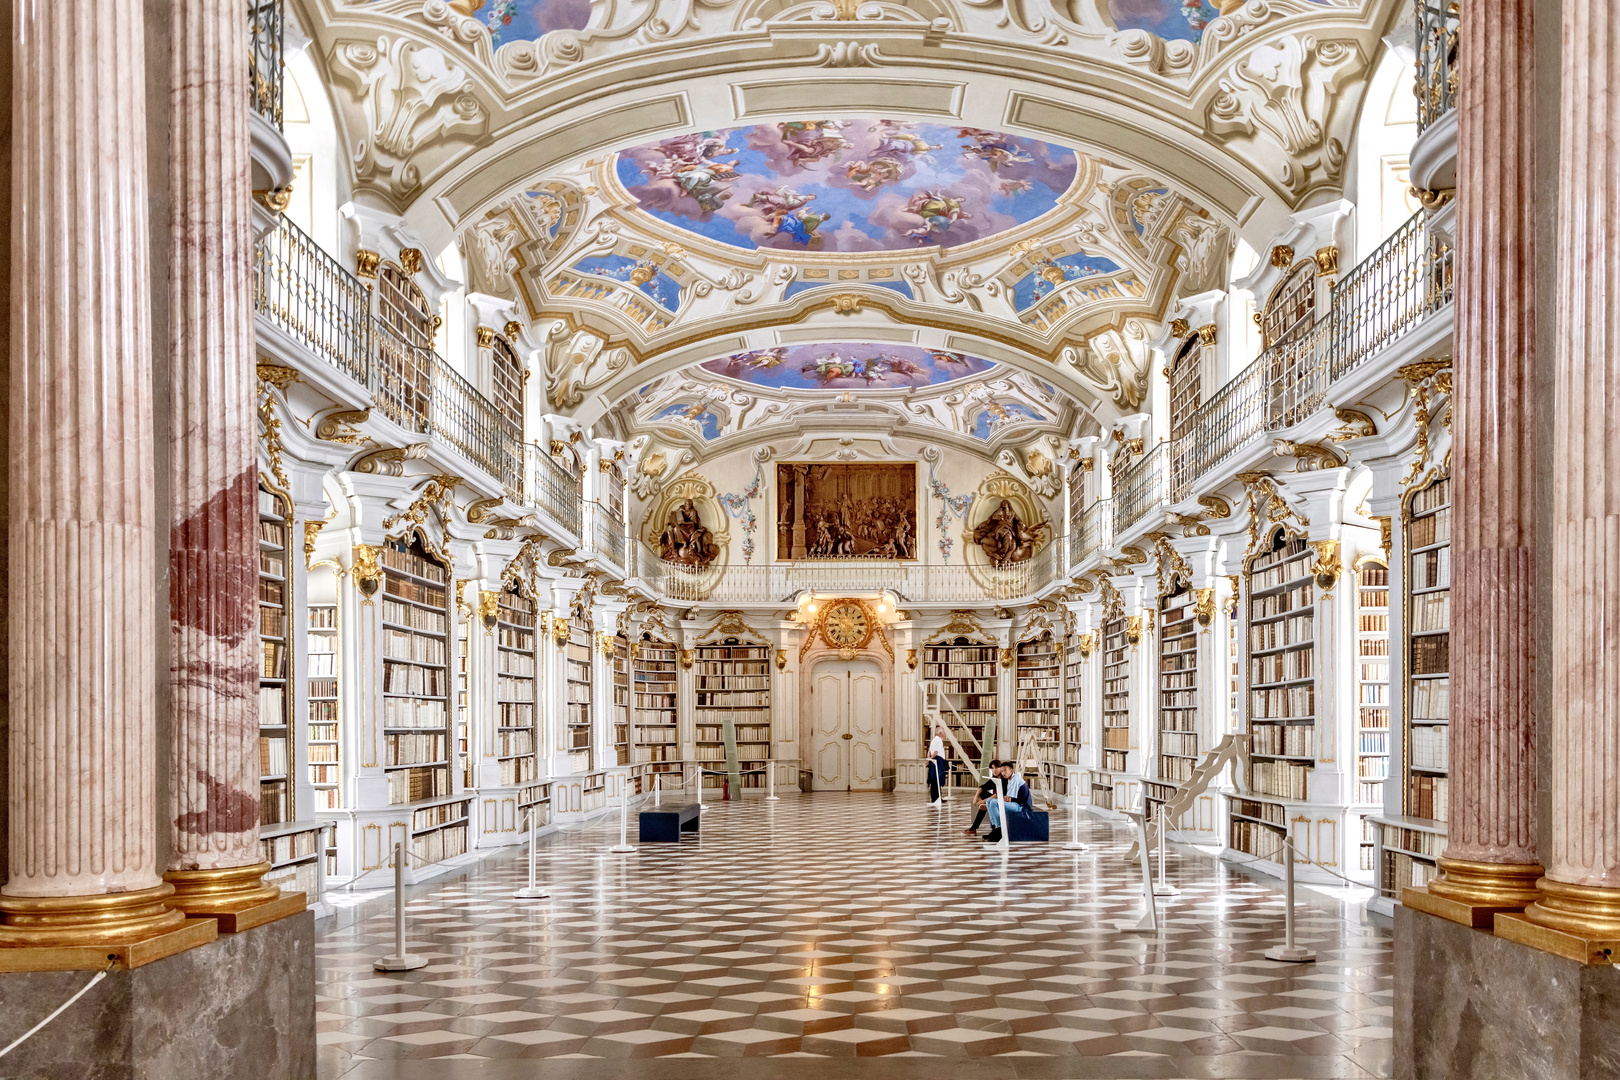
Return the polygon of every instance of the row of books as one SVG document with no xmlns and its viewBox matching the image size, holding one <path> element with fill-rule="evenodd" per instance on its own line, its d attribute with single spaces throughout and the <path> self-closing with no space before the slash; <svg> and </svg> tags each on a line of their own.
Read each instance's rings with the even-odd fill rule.
<svg viewBox="0 0 1620 1080">
<path fill-rule="evenodd" d="M 1364 682 L 1359 685 L 1358 704 L 1362 706 L 1387 706 L 1389 699 L 1389 688 L 1387 683 L 1381 682 Z"/>
<path fill-rule="evenodd" d="M 285 517 L 284 501 L 280 496 L 272 492 L 266 491 L 261 488 L 257 490 L 258 502 L 258 510 L 260 514 L 278 517 Z"/>
<path fill-rule="evenodd" d="M 1383 844 L 1386 849 L 1396 848 L 1415 854 L 1433 857 L 1437 857 L 1443 854 L 1448 838 L 1443 834 L 1389 825 L 1383 825 Z"/>
<path fill-rule="evenodd" d="M 259 601 L 264 604 L 280 606 L 284 605 L 285 589 L 284 583 L 277 581 L 261 579 L 258 586 Z"/>
<path fill-rule="evenodd" d="M 1415 591 L 1450 588 L 1450 547 L 1445 547 L 1412 554 L 1411 559 L 1411 576 L 1409 587 Z"/>
<path fill-rule="evenodd" d="M 1171 756 L 1160 756 L 1159 761 L 1159 771 L 1161 779 L 1178 783 L 1189 780 L 1196 766 L 1196 762 L 1190 758 Z"/>
<path fill-rule="evenodd" d="M 288 740 L 284 737 L 261 736 L 259 742 L 260 770 L 261 776 L 285 776 L 289 774 L 290 765 Z"/>
<path fill-rule="evenodd" d="M 1284 846 L 1282 835 L 1275 829 L 1253 822 L 1233 818 L 1229 825 L 1229 847 L 1263 860 L 1279 861 L 1283 858 Z"/>
<path fill-rule="evenodd" d="M 1258 793 L 1280 798 L 1302 801 L 1307 800 L 1307 786 L 1310 767 L 1287 761 L 1253 761 L 1250 766 L 1250 789 Z"/>
<path fill-rule="evenodd" d="M 337 678 L 311 678 L 308 685 L 308 691 L 310 699 L 335 699 L 337 695 Z"/>
<path fill-rule="evenodd" d="M 1449 634 L 1432 634 L 1411 639 L 1412 676 L 1449 673 Z"/>
<path fill-rule="evenodd" d="M 413 838 L 412 843 L 413 861 L 420 866 L 467 853 L 467 828 L 464 824 L 427 833 Z"/>
<path fill-rule="evenodd" d="M 531 653 L 534 646 L 534 634 L 532 630 L 518 629 L 504 625 L 500 625 L 497 630 L 497 645 L 504 649 L 513 649 Z"/>
<path fill-rule="evenodd" d="M 388 623 L 427 633 L 443 635 L 448 631 L 448 616 L 444 611 L 432 610 L 390 600 L 385 598 L 383 604 L 383 620 Z"/>
<path fill-rule="evenodd" d="M 260 686 L 259 691 L 259 723 L 261 727 L 277 727 L 286 724 L 285 706 L 286 696 L 284 687 L 279 685 L 271 686 Z"/>
<path fill-rule="evenodd" d="M 504 785 L 513 785 L 531 782 L 539 777 L 537 760 L 532 756 L 510 757 L 499 762 L 500 783 Z"/>
<path fill-rule="evenodd" d="M 1293 645 L 1310 644 L 1314 639 L 1314 618 L 1310 615 L 1302 615 L 1275 622 L 1252 625 L 1250 629 L 1250 645 L 1252 650 L 1259 651 L 1282 648 Z"/>
<path fill-rule="evenodd" d="M 637 725 L 637 743 L 645 745 L 672 745 L 678 743 L 678 730 L 674 727 L 660 727 Z"/>
<path fill-rule="evenodd" d="M 1197 685 L 1197 672 L 1195 668 L 1166 671 L 1162 671 L 1161 678 L 1161 687 L 1165 689 L 1195 689 Z"/>
<path fill-rule="evenodd" d="M 434 827 L 465 819 L 468 815 L 468 802 L 450 802 L 415 810 L 412 815 L 412 830 L 417 831 Z"/>
<path fill-rule="evenodd" d="M 436 561 L 412 552 L 398 544 L 388 544 L 383 547 L 380 557 L 381 564 L 386 568 L 398 571 L 441 584 L 447 581 L 446 569 Z"/>
<path fill-rule="evenodd" d="M 1362 754 L 1387 754 L 1389 750 L 1389 730 L 1369 730 L 1363 729 L 1357 733 L 1357 753 Z"/>
<path fill-rule="evenodd" d="M 273 641 L 261 641 L 261 678 L 287 678 L 287 649 L 285 644 Z"/>
<path fill-rule="evenodd" d="M 1411 760 L 1409 764 L 1411 768 L 1445 771 L 1449 768 L 1449 724 L 1428 726 L 1412 726 L 1410 736 Z"/>
<path fill-rule="evenodd" d="M 1408 816 L 1443 821 L 1448 820 L 1448 778 L 1443 776 L 1414 775 L 1409 778 L 1407 812 Z"/>
<path fill-rule="evenodd" d="M 1314 724 L 1279 724 L 1257 723 L 1251 727 L 1250 740 L 1251 753 L 1263 755 L 1287 755 L 1301 757 L 1314 757 L 1316 752 L 1316 734 Z"/>
<path fill-rule="evenodd" d="M 1449 720 L 1449 678 L 1420 679 L 1412 682 L 1411 715 L 1413 720 Z"/>
<path fill-rule="evenodd" d="M 1021 677 L 1017 679 L 1016 688 L 1020 690 L 1031 689 L 1048 689 L 1056 691 L 1061 689 L 1061 680 L 1057 677 Z"/>
<path fill-rule="evenodd" d="M 1414 516 L 1449 505 L 1450 478 L 1446 477 L 1415 493 L 1412 498 L 1411 507 Z"/>
<path fill-rule="evenodd" d="M 1104 769 L 1109 771 L 1122 772 L 1126 770 L 1128 758 L 1125 750 L 1104 749 L 1102 755 Z"/>
<path fill-rule="evenodd" d="M 313 763 L 336 763 L 338 759 L 338 746 L 334 743 L 312 743 L 308 748 L 308 762 Z"/>
<path fill-rule="evenodd" d="M 1301 552 L 1288 552 L 1282 561 L 1268 563 L 1264 560 L 1257 560 L 1256 569 L 1250 574 L 1250 593 L 1266 590 L 1305 577 L 1310 573 L 1312 550 L 1307 548 Z"/>
<path fill-rule="evenodd" d="M 448 768 L 442 766 L 401 769 L 385 774 L 388 788 L 388 802 L 394 806 L 443 796 L 450 793 Z"/>
<path fill-rule="evenodd" d="M 1426 517 L 1413 519 L 1410 528 L 1409 547 L 1416 548 L 1436 544 L 1450 543 L 1450 511 L 1449 507 Z"/>
<path fill-rule="evenodd" d="M 383 679 L 384 693 L 433 697 L 441 697 L 448 693 L 449 681 L 447 672 L 441 667 L 424 667 L 409 663 L 390 661 L 384 664 Z"/>
<path fill-rule="evenodd" d="M 1383 800 L 1383 781 L 1364 781 L 1357 783 L 1357 802 L 1363 804 L 1381 804 Z"/>
<path fill-rule="evenodd" d="M 446 760 L 446 736 L 442 734 L 384 734 L 384 766 L 431 764 Z"/>
<path fill-rule="evenodd" d="M 260 825 L 269 825 L 282 823 L 291 819 L 290 786 L 287 780 L 280 780 L 260 784 Z"/>
<path fill-rule="evenodd" d="M 1315 688 L 1311 684 L 1290 687 L 1251 691 L 1251 716 L 1256 719 L 1310 718 L 1315 716 L 1314 702 Z"/>
<path fill-rule="evenodd" d="M 507 635 L 532 642 L 532 632 L 536 623 L 536 616 L 534 610 L 520 610 L 510 605 L 510 596 L 503 596 L 498 611 L 498 623 L 501 636 L 497 643 L 504 644 L 512 644 L 516 647 L 529 647 L 528 645 L 504 640 Z"/>
<path fill-rule="evenodd" d="M 385 697 L 383 701 L 383 727 L 388 728 L 423 728 L 444 727 L 447 722 L 447 710 L 445 702 L 406 697 Z"/>
<path fill-rule="evenodd" d="M 712 691 L 769 691 L 770 681 L 768 676 L 735 676 L 731 677 L 703 676 L 696 679 L 696 689 Z"/>
<path fill-rule="evenodd" d="M 384 597 L 394 597 L 433 609 L 442 609 L 446 607 L 446 591 L 440 587 L 413 581 L 393 575 L 385 575 Z"/>
<path fill-rule="evenodd" d="M 446 661 L 446 644 L 443 638 L 429 637 L 406 631 L 385 628 L 382 632 L 382 656 L 386 659 L 405 661 L 418 664 L 443 665 Z"/>
<path fill-rule="evenodd" d="M 1286 826 L 1286 808 L 1279 804 L 1235 797 L 1230 798 L 1230 808 L 1232 813 L 1254 818 L 1279 826 Z"/>
<path fill-rule="evenodd" d="M 285 576 L 286 566 L 284 554 L 280 552 L 261 549 L 259 553 L 259 570 L 261 574 L 265 574 L 280 578 Z"/>
<path fill-rule="evenodd" d="M 342 808 L 340 788 L 334 786 L 316 788 L 313 792 L 313 810 L 333 810 Z M 311 783 L 336 786 L 338 782 L 334 766 L 312 767 Z M 329 779 L 318 778 L 314 774 L 316 767 L 323 770 L 331 770 Z"/>
<path fill-rule="evenodd" d="M 520 702 L 499 702 L 498 707 L 498 722 L 500 727 L 533 727 L 535 715 L 533 703 Z"/>
<path fill-rule="evenodd" d="M 768 658 L 769 650 L 764 646 L 742 646 L 699 646 L 699 656 L 706 660 L 747 660 Z"/>
<path fill-rule="evenodd" d="M 336 721 L 336 702 L 313 702 L 310 706 L 313 721 L 317 708 L 321 710 L 324 722 L 313 722 L 309 724 L 308 734 L 310 741 L 331 741 L 335 742 L 338 738 L 338 729 Z M 327 709 L 331 710 L 330 717 L 326 718 L 325 713 Z"/>
<path fill-rule="evenodd" d="M 771 696 L 767 693 L 700 693 L 696 694 L 696 705 L 699 709 L 724 707 L 767 708 L 771 702 Z"/>
<path fill-rule="evenodd" d="M 337 659 L 335 654 L 328 653 L 311 654 L 308 658 L 308 674 L 311 679 L 333 679 L 337 673 Z M 312 683 L 311 696 L 315 696 Z"/>
<path fill-rule="evenodd" d="M 518 677 L 500 674 L 497 678 L 497 697 L 499 701 L 533 703 L 535 694 L 535 683 L 532 677 Z"/>
<path fill-rule="evenodd" d="M 1369 756 L 1359 758 L 1357 768 L 1358 779 L 1368 781 L 1382 781 L 1388 778 L 1388 756 Z"/>
<path fill-rule="evenodd" d="M 282 638 L 286 637 L 287 621 L 285 610 L 278 607 L 262 606 L 259 609 L 259 632 L 261 636 L 275 638 Z"/>
<path fill-rule="evenodd" d="M 1160 695 L 1160 708 L 1175 710 L 1196 708 L 1197 700 L 1197 692 L 1196 688 L 1187 690 L 1170 690 L 1162 691 Z"/>
<path fill-rule="evenodd" d="M 724 677 L 729 678 L 760 677 L 768 680 L 769 666 L 767 662 L 732 663 L 710 662 L 700 661 L 694 664 L 695 674 L 699 677 Z"/>
<path fill-rule="evenodd" d="M 981 646 L 951 647 L 930 647 L 925 650 L 925 662 L 939 664 L 954 664 L 984 662 L 989 663 L 995 660 L 996 647 L 989 645 Z"/>
<path fill-rule="evenodd" d="M 312 606 L 308 608 L 307 616 L 307 627 L 312 630 L 335 630 L 337 626 L 337 613 L 336 606 Z"/>
<path fill-rule="evenodd" d="M 498 670 L 501 674 L 515 676 L 533 678 L 536 673 L 535 656 L 531 653 L 500 651 L 498 655 Z"/>
<path fill-rule="evenodd" d="M 722 762 L 726 760 L 726 751 L 723 746 L 699 744 L 693 747 L 693 760 L 701 762 Z"/>
<path fill-rule="evenodd" d="M 960 678 L 940 680 L 939 684 L 942 691 L 947 693 L 962 694 L 994 694 L 997 690 L 996 679 L 970 679 Z"/>
<path fill-rule="evenodd" d="M 672 710 L 676 708 L 677 697 L 676 693 L 645 693 L 637 692 L 635 696 L 635 706 L 639 709 L 665 709 Z"/>
<path fill-rule="evenodd" d="M 1363 609 L 1388 607 L 1389 591 L 1387 587 L 1387 571 L 1381 571 L 1382 578 L 1381 587 L 1367 587 L 1367 575 L 1378 569 L 1374 567 L 1368 567 L 1362 571 L 1362 585 L 1358 593 L 1358 605 Z"/>
<path fill-rule="evenodd" d="M 666 762 L 679 760 L 671 751 L 676 749 L 672 739 L 669 744 L 651 745 L 638 745 L 634 750 L 633 760 L 637 763 L 658 762 Z"/>
<path fill-rule="evenodd" d="M 1419 594 L 1412 597 L 1412 632 L 1417 633 L 1450 629 L 1450 591 Z"/>
<path fill-rule="evenodd" d="M 1364 611 L 1358 618 L 1358 632 L 1369 634 L 1387 634 L 1389 627 L 1389 621 L 1387 613 L 1368 613 Z"/>
<path fill-rule="evenodd" d="M 1314 650 L 1303 649 L 1270 654 L 1256 657 L 1251 660 L 1251 679 L 1253 684 L 1265 684 L 1314 677 Z"/>
<path fill-rule="evenodd" d="M 1383 896 L 1399 900 L 1404 887 L 1423 887 L 1438 873 L 1435 864 L 1412 857 L 1401 852 L 1385 850 L 1383 869 L 1380 885 Z"/>
<path fill-rule="evenodd" d="M 1314 587 L 1308 582 L 1297 587 L 1275 594 L 1254 598 L 1251 603 L 1251 619 L 1269 618 L 1286 614 L 1292 611 L 1301 611 L 1312 607 L 1314 602 Z"/>
</svg>

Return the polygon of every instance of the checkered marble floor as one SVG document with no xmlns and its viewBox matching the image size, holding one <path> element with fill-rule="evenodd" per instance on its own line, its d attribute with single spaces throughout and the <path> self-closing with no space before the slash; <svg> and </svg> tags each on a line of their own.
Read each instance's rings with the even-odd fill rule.
<svg viewBox="0 0 1620 1080">
<path fill-rule="evenodd" d="M 512 900 L 528 871 L 521 849 L 490 858 L 464 874 L 408 890 L 408 938 L 429 966 L 405 974 L 378 975 L 371 961 L 393 950 L 390 896 L 341 910 L 318 925 L 318 1026 L 322 1080 L 535 1077 L 792 1080 L 937 1077 L 967 1069 L 974 1078 L 1388 1077 L 1391 1051 L 1391 933 L 1352 905 L 1301 891 L 1299 937 L 1319 958 L 1304 966 L 1269 962 L 1261 954 L 1282 937 L 1281 889 L 1186 847 L 1169 859 L 1168 877 L 1182 892 L 1163 901 L 1159 934 L 1120 932 L 1114 924 L 1140 913 L 1140 883 L 1124 860 L 1127 831 L 1082 813 L 1083 852 L 1067 851 L 1068 819 L 1054 814 L 1054 843 L 1000 850 L 960 835 L 969 811 L 964 800 L 935 811 L 918 796 L 824 793 L 718 805 L 704 815 L 700 838 L 615 856 L 617 817 L 540 842 L 537 873 L 549 900 Z"/>
</svg>

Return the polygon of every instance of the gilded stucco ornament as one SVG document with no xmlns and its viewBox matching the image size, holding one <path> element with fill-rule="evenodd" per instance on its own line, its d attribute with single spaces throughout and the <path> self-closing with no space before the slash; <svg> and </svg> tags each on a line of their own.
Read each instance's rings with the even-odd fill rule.
<svg viewBox="0 0 1620 1080">
<path fill-rule="evenodd" d="M 355 545 L 353 549 L 352 570 L 358 587 L 363 597 L 369 602 L 382 585 L 382 570 L 380 564 L 381 547 L 376 545 Z"/>
<path fill-rule="evenodd" d="M 370 438 L 358 431 L 358 426 L 367 422 L 372 410 L 368 407 L 360 410 L 339 409 L 328 413 L 316 424 L 314 432 L 316 439 L 348 445 L 355 445 Z"/>
<path fill-rule="evenodd" d="M 1194 618 L 1200 627 L 1208 628 L 1213 622 L 1215 614 L 1215 590 L 1211 588 L 1199 588 L 1194 591 L 1195 595 L 1195 601 Z"/>
<path fill-rule="evenodd" d="M 1082 658 L 1089 658 L 1095 650 L 1097 639 L 1096 631 L 1089 631 L 1079 635 L 1076 640 L 1076 646 Z"/>
<path fill-rule="evenodd" d="M 1141 641 L 1144 631 L 1143 616 L 1137 615 L 1127 617 L 1124 630 L 1124 637 L 1127 643 L 1133 647 Z"/>
<path fill-rule="evenodd" d="M 478 612 L 481 621 L 486 631 L 492 631 L 498 622 L 499 600 L 498 594 L 492 591 L 483 591 L 479 593 Z"/>
<path fill-rule="evenodd" d="M 1343 570 L 1339 551 L 1339 542 L 1335 540 L 1312 541 L 1317 557 L 1312 567 L 1316 585 L 1325 591 L 1333 588 Z"/>
</svg>

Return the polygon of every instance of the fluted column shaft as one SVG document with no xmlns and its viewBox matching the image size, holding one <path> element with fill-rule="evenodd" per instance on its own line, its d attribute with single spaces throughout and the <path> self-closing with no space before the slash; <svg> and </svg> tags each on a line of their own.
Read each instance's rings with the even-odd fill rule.
<svg viewBox="0 0 1620 1080">
<path fill-rule="evenodd" d="M 92 0 L 63 8 L 24 3 L 13 8 L 9 535 L 10 734 L 8 898 L 95 897 L 161 889 L 155 825 L 154 491 L 143 15 L 136 0 Z M 20 906 L 0 900 L 9 924 Z"/>
<path fill-rule="evenodd" d="M 1522 907 L 1535 898 L 1537 778 L 1534 639 L 1536 518 L 1532 370 L 1535 362 L 1533 296 L 1535 275 L 1534 209 L 1535 115 L 1532 0 L 1500 0 L 1486 8 L 1472 4 L 1460 36 L 1456 324 L 1453 413 L 1451 796 L 1443 878 L 1429 885 L 1431 894 L 1502 908 Z"/>
<path fill-rule="evenodd" d="M 172 206 L 169 325 L 173 394 L 170 578 L 173 718 L 173 843 L 168 862 L 170 871 L 216 870 L 260 864 L 258 716 L 257 487 L 248 96 L 247 12 L 236 0 L 180 0 L 172 5 L 171 172 Z M 182 873 L 172 876 L 183 899 L 189 882 Z"/>
<path fill-rule="evenodd" d="M 1525 911 L 1531 921 L 1589 937 L 1620 937 L 1620 624 L 1620 443 L 1614 438 L 1614 418 L 1620 414 L 1620 116 L 1620 17 L 1609 0 L 1564 0 L 1563 9 L 1561 160 L 1557 240 L 1557 289 L 1553 453 L 1552 588 L 1559 602 L 1551 605 L 1551 825 L 1543 901 Z"/>
</svg>

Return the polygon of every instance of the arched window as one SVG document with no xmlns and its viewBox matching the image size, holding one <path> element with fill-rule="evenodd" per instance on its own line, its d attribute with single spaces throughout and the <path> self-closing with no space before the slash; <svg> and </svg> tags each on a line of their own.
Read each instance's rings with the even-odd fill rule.
<svg viewBox="0 0 1620 1080">
<path fill-rule="evenodd" d="M 400 267 L 385 262 L 379 269 L 377 293 L 378 349 L 380 369 L 378 376 L 379 401 L 386 415 L 395 422 L 414 431 L 426 431 L 431 390 L 433 317 L 425 296 Z"/>
</svg>

